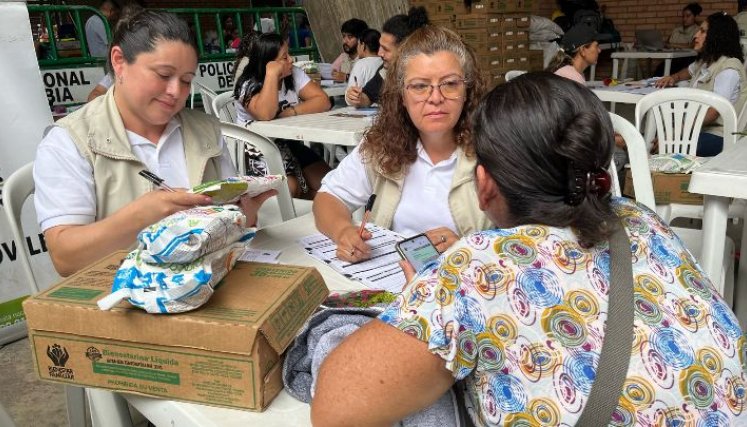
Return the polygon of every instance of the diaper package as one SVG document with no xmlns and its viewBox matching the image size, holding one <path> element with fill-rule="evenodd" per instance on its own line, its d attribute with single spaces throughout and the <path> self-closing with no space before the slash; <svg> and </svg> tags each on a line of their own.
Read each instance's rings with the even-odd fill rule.
<svg viewBox="0 0 747 427">
<path fill-rule="evenodd" d="M 207 302 L 212 295 L 214 288 L 233 267 L 255 234 L 254 228 L 245 229 L 246 218 L 237 206 L 232 205 L 197 207 L 176 213 L 144 229 L 138 236 L 138 247 L 128 254 L 115 276 L 111 294 L 98 301 L 99 308 L 107 311 L 126 298 L 131 304 L 152 313 L 178 313 L 193 310 Z"/>
<path fill-rule="evenodd" d="M 197 194 L 204 194 L 210 196 L 215 204 L 221 204 L 234 203 L 238 201 L 242 195 L 247 194 L 251 197 L 253 197 L 271 189 L 278 189 L 286 179 L 285 175 L 268 175 L 264 176 L 254 176 L 232 177 L 226 179 L 206 182 L 193 188 L 191 192 Z"/>
<path fill-rule="evenodd" d="M 670 154 L 659 154 L 651 156 L 649 160 L 650 169 L 652 172 L 671 173 L 682 173 L 686 174 L 690 173 L 705 163 L 706 158 L 700 158 L 695 156 L 677 153 L 672 153 Z"/>
<path fill-rule="evenodd" d="M 139 244 L 142 249 L 141 256 L 144 262 L 153 264 L 176 263 L 190 263 L 208 253 L 213 252 L 230 244 L 253 236 L 253 230 L 245 230 L 246 218 L 237 205 L 228 204 L 221 206 L 202 206 L 189 209 L 173 214 L 141 231 L 137 237 Z"/>
<path fill-rule="evenodd" d="M 186 264 L 150 264 L 144 261 L 141 255 L 143 250 L 137 249 L 128 254 L 115 276 L 112 288 L 112 293 L 97 302 L 100 309 L 108 310 L 127 298 L 131 304 L 141 308 L 150 313 L 179 313 L 193 310 L 205 304 L 213 294 L 215 285 L 231 270 L 246 247 L 244 243 L 238 242 Z"/>
</svg>

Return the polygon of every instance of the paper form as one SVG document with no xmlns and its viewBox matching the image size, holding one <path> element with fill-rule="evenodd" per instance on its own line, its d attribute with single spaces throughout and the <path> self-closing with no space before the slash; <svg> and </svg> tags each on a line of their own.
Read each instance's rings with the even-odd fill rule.
<svg viewBox="0 0 747 427">
<path fill-rule="evenodd" d="M 405 283 L 405 277 L 398 263 L 401 259 L 395 248 L 395 244 L 404 239 L 399 234 L 369 223 L 366 227 L 373 237 L 366 242 L 371 247 L 371 258 L 357 263 L 351 263 L 338 259 L 336 255 L 337 246 L 330 239 L 320 233 L 302 238 L 298 242 L 310 256 L 326 263 L 336 271 L 350 279 L 358 281 L 368 288 L 385 290 L 395 293 L 399 293 Z"/>
</svg>

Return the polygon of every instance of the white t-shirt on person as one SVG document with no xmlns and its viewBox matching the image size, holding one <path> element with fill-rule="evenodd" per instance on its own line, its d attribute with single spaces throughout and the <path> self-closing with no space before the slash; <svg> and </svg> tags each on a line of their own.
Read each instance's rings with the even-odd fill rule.
<svg viewBox="0 0 747 427">
<path fill-rule="evenodd" d="M 294 66 L 292 69 L 292 75 L 294 86 L 294 90 L 286 90 L 285 87 L 284 81 L 282 81 L 278 93 L 278 105 L 284 101 L 292 105 L 296 105 L 300 102 L 298 94 L 311 80 L 303 70 Z M 240 101 L 235 102 L 237 115 L 235 122 L 236 124 L 245 125 L 255 120 L 248 111 L 242 106 Z M 250 82 L 244 82 L 240 93 L 239 100 L 243 98 Z"/>
<path fill-rule="evenodd" d="M 33 174 L 36 185 L 34 199 L 38 222 L 42 231 L 58 225 L 82 225 L 94 223 L 96 215 L 96 194 L 92 167 L 86 158 L 80 154 L 68 131 L 61 127 L 56 126 L 51 128 L 39 145 L 36 155 Z M 162 178 L 166 184 L 174 188 L 190 188 L 180 122 L 175 118 L 168 123 L 157 145 L 133 132 L 127 131 L 127 136 L 134 154 L 146 168 Z M 223 179 L 237 174 L 224 141 L 221 137 L 219 144 L 222 150 L 220 165 Z"/>
<path fill-rule="evenodd" d="M 440 227 L 446 227 L 455 232 L 457 230 L 449 207 L 448 198 L 457 161 L 457 152 L 452 153 L 451 157 L 434 165 L 425 151 L 420 141 L 417 141 L 417 160 L 410 165 L 403 183 L 402 195 L 394 214 L 391 229 L 407 237 Z M 359 149 L 359 145 L 333 170 L 324 177 L 319 191 L 331 194 L 344 203 L 351 213 L 365 204 L 373 191 L 373 185 L 368 179 Z"/>
<path fill-rule="evenodd" d="M 377 56 L 361 58 L 356 60 L 348 79 L 348 88 L 353 86 L 364 87 L 366 83 L 374 77 L 382 64 L 382 59 Z M 349 103 L 346 96 L 346 103 L 351 104 Z"/>
</svg>

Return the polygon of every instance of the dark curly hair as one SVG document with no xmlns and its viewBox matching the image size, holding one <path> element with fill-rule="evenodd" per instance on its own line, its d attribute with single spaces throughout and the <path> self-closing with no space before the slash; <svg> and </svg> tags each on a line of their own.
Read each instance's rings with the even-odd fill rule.
<svg viewBox="0 0 747 427">
<path fill-rule="evenodd" d="M 693 2 L 688 4 L 683 8 L 683 11 L 688 10 L 696 17 L 700 15 L 702 12 L 702 7 L 697 2 Z"/>
<path fill-rule="evenodd" d="M 508 209 L 509 223 L 500 226 L 515 226 L 527 224 L 544 224 L 557 227 L 574 227 L 581 244 L 589 246 L 608 237 L 610 233 L 612 213 L 609 194 L 598 197 L 584 192 L 580 204 L 574 206 L 566 202 L 576 171 L 586 176 L 588 172 L 609 168 L 614 146 L 614 132 L 610 118 L 599 98 L 586 88 L 572 81 L 547 72 L 525 74 L 495 88 L 481 101 L 474 114 L 474 145 L 478 163 L 483 166 L 497 183 Z"/>
<path fill-rule="evenodd" d="M 366 134 L 365 140 L 361 146 L 361 152 L 366 162 L 372 161 L 383 174 L 394 175 L 404 172 L 417 158 L 417 141 L 420 133 L 413 123 L 403 103 L 405 72 L 408 62 L 419 54 L 432 55 L 438 52 L 449 52 L 455 55 L 464 73 L 464 77 L 467 82 L 466 97 L 461 114 L 454 128 L 454 133 L 457 137 L 456 145 L 464 147 L 468 156 L 473 154 L 471 131 L 471 115 L 485 90 L 485 86 L 479 71 L 474 53 L 455 32 L 442 27 L 427 25 L 413 32 L 400 46 L 397 58 L 388 71 L 383 87 L 380 102 L 380 110 L 376 120 Z"/>
<path fill-rule="evenodd" d="M 718 12 L 707 16 L 708 28 L 705 41 L 699 59 L 706 64 L 711 64 L 715 62 L 722 56 L 737 58 L 740 61 L 744 61 L 742 49 L 740 42 L 740 33 L 736 21 L 729 15 L 724 12 Z"/>
</svg>

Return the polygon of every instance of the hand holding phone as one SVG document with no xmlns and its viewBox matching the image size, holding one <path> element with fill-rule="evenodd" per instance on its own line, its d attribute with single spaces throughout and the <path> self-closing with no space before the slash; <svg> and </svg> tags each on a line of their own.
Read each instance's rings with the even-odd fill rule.
<svg viewBox="0 0 747 427">
<path fill-rule="evenodd" d="M 416 272 L 420 271 L 427 265 L 437 260 L 440 254 L 430 240 L 425 234 L 420 234 L 413 237 L 409 238 L 397 243 L 395 246 L 400 256 L 410 264 Z"/>
</svg>

